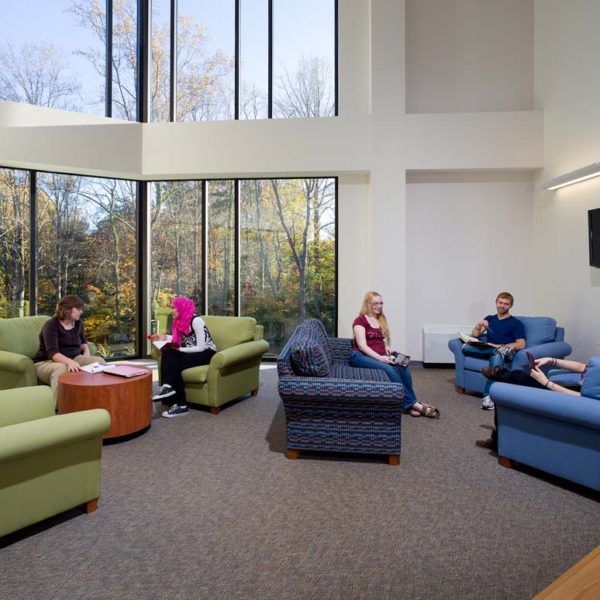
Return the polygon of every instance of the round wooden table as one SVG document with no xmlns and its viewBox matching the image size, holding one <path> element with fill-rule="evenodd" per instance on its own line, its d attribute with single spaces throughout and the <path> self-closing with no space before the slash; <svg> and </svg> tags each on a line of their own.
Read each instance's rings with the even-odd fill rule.
<svg viewBox="0 0 600 600">
<path fill-rule="evenodd" d="M 129 435 L 149 428 L 152 420 L 152 402 L 151 398 L 152 382 L 152 374 L 150 370 L 142 367 L 148 374 L 128 378 L 102 373 L 93 374 L 82 371 L 65 373 L 59 377 L 58 384 L 57 407 L 60 414 L 96 408 L 105 408 L 111 415 L 111 427 L 103 439 L 111 439 Z"/>
</svg>

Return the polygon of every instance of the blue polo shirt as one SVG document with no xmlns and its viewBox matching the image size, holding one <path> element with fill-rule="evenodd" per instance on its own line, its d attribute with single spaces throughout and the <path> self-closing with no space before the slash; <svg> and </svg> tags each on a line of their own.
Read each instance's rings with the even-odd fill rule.
<svg viewBox="0 0 600 600">
<path fill-rule="evenodd" d="M 487 341 L 496 344 L 505 344 L 512 343 L 521 338 L 525 339 L 525 329 L 523 323 L 518 319 L 512 316 L 500 320 L 497 315 L 489 315 L 484 318 L 490 324 L 486 335 Z"/>
</svg>

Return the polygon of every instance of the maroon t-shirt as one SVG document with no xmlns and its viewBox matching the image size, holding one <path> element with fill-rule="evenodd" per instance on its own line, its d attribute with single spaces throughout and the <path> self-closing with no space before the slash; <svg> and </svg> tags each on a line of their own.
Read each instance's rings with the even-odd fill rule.
<svg viewBox="0 0 600 600">
<path fill-rule="evenodd" d="M 356 324 L 365 328 L 366 342 L 369 348 L 381 355 L 386 355 L 385 344 L 385 337 L 381 328 L 373 328 L 370 324 L 365 315 L 361 315 L 355 319 L 353 323 L 353 328 Z M 356 339 L 353 339 L 353 350 L 359 350 L 359 349 L 356 343 Z"/>
</svg>

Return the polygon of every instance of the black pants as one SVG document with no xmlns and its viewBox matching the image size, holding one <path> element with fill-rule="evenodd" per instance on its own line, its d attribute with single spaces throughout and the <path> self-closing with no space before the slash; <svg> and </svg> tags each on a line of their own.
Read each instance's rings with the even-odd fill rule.
<svg viewBox="0 0 600 600">
<path fill-rule="evenodd" d="M 163 348 L 161 355 L 160 376 L 161 384 L 170 384 L 175 390 L 177 394 L 168 398 L 171 404 L 187 405 L 186 399 L 182 371 L 188 368 L 208 364 L 215 353 L 211 348 L 201 352 L 184 352 L 171 348 Z"/>
<path fill-rule="evenodd" d="M 503 368 L 502 368 L 491 378 L 493 381 L 497 381 L 524 386 L 544 389 L 545 387 L 532 377 L 530 375 L 528 371 L 518 369 L 513 371 Z M 495 440 L 497 439 L 497 412 L 495 409 L 494 414 L 494 419 L 495 429 L 492 433 L 491 437 Z"/>
</svg>

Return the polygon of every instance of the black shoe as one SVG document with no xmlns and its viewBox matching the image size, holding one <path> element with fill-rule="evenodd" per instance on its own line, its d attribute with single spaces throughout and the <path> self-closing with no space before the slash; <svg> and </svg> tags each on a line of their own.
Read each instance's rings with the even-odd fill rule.
<svg viewBox="0 0 600 600">
<path fill-rule="evenodd" d="M 482 440 L 477 440 L 476 443 L 477 446 L 486 449 L 490 450 L 497 451 L 497 443 L 495 439 L 493 438 L 488 438 L 490 439 Z"/>
<path fill-rule="evenodd" d="M 175 404 L 169 408 L 169 410 L 163 412 L 161 416 L 168 418 L 183 416 L 189 413 L 189 409 L 188 409 L 187 405 L 181 405 Z"/>
<path fill-rule="evenodd" d="M 156 402 L 168 397 L 175 395 L 176 391 L 168 384 L 163 384 L 158 390 L 156 394 L 152 396 L 152 400 Z"/>
<path fill-rule="evenodd" d="M 503 369 L 503 368 L 499 366 L 495 366 L 493 367 L 483 367 L 481 370 L 481 374 L 485 377 L 493 380 L 497 378 L 499 374 Z"/>
</svg>

